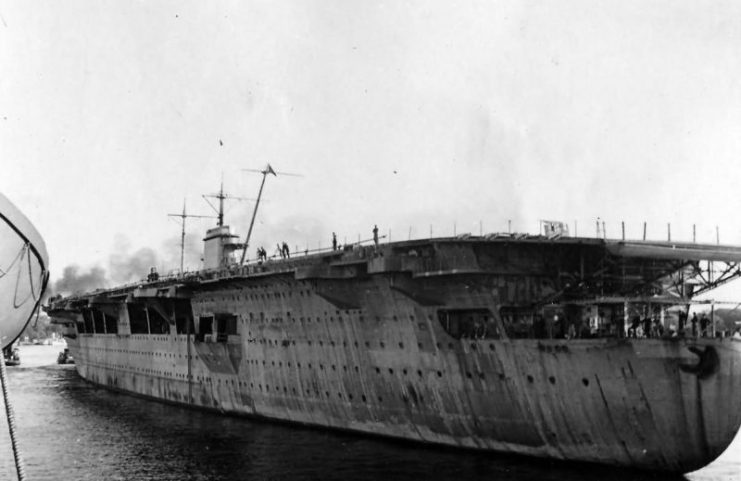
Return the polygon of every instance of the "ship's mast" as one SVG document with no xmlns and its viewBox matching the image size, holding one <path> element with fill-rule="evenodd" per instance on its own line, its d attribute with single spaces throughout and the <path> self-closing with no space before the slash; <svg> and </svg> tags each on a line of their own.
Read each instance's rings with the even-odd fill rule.
<svg viewBox="0 0 741 481">
<path fill-rule="evenodd" d="M 219 206 L 217 226 L 221 227 L 222 225 L 223 227 L 224 211 L 224 201 L 223 184 L 223 180 L 222 180 L 218 197 L 219 201 Z"/>
<path fill-rule="evenodd" d="M 168 214 L 168 216 L 173 217 L 177 217 L 181 218 L 181 245 L 180 268 L 180 273 L 183 274 L 184 264 L 184 249 L 185 229 L 186 219 L 187 217 L 202 218 L 213 218 L 213 216 L 198 215 L 186 214 L 186 203 L 185 198 L 183 204 L 183 209 L 182 214 Z"/>
<path fill-rule="evenodd" d="M 224 225 L 224 199 L 237 200 L 254 200 L 249 198 L 233 196 L 228 194 L 224 194 L 223 182 L 223 178 L 222 180 L 220 190 L 217 194 L 206 194 L 202 196 L 217 214 L 217 226 L 220 227 Z M 218 209 L 208 200 L 209 196 L 211 198 L 215 198 L 219 200 L 219 204 Z"/>
</svg>

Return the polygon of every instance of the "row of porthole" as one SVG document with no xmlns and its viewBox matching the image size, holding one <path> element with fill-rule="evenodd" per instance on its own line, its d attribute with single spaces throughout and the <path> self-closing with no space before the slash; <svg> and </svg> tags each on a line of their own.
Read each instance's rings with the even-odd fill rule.
<svg viewBox="0 0 741 481">
<path fill-rule="evenodd" d="M 131 338 L 133 339 L 146 340 L 167 341 L 169 340 L 169 336 L 163 336 L 160 334 L 152 335 L 154 334 L 146 334 L 142 333 L 141 335 L 132 335 Z"/>
<path fill-rule="evenodd" d="M 251 360 L 247 360 L 248 364 L 255 365 L 260 365 L 260 360 L 255 359 Z M 302 368 L 302 362 L 296 362 L 295 365 L 298 369 Z M 306 367 L 309 369 L 312 369 L 312 363 L 306 363 Z M 331 369 L 336 372 L 337 368 L 336 365 L 331 365 Z M 286 364 L 286 367 L 292 367 L 292 364 L 289 360 Z M 283 362 L 279 361 L 277 365 L 279 367 L 283 367 Z M 324 370 L 324 364 L 319 364 L 320 370 Z M 355 372 L 359 372 L 359 366 L 354 366 Z M 276 366 L 276 361 L 271 361 L 271 366 Z M 348 371 L 348 366 L 342 366 L 344 371 Z M 262 365 L 265 366 L 267 365 L 265 360 L 262 360 Z"/>
<path fill-rule="evenodd" d="M 260 365 L 260 360 L 253 359 L 254 360 L 247 360 L 248 364 L 255 365 Z M 476 376 L 481 380 L 485 380 L 485 374 L 482 372 L 475 372 Z M 473 379 L 474 373 L 467 371 L 465 376 L 469 379 Z M 338 371 L 336 364 L 326 366 L 333 371 Z M 420 379 L 424 375 L 423 371 L 418 369 L 416 372 Z M 408 375 L 409 371 L 405 367 L 401 371 L 404 376 Z M 443 372 L 439 370 L 436 371 L 437 376 L 441 378 L 443 376 Z M 380 367 L 375 367 L 375 371 L 378 375 L 382 372 Z M 387 368 L 390 375 L 393 375 L 395 371 L 393 368 Z M 298 369 L 302 369 L 302 364 L 298 362 L 294 364 Z M 319 370 L 325 370 L 325 365 L 320 363 L 319 365 Z M 348 372 L 348 366 L 340 366 L 344 372 Z M 279 360 L 277 367 L 283 367 L 283 362 Z M 286 367 L 291 368 L 292 364 L 290 361 L 286 363 Z M 312 363 L 307 363 L 307 369 L 312 369 Z M 354 371 L 359 373 L 359 366 L 354 366 Z M 276 362 L 271 360 L 271 366 L 276 367 Z M 263 366 L 267 365 L 265 360 L 261 360 Z M 501 380 L 505 377 L 502 373 L 500 375 Z"/>
<path fill-rule="evenodd" d="M 134 367 L 133 370 L 143 372 L 147 374 L 153 374 L 178 377 L 186 379 L 187 375 L 149 369 L 139 368 Z M 200 377 L 195 378 L 201 383 L 205 381 L 212 382 L 212 378 Z M 101 365 L 104 367 L 113 367 L 117 369 L 127 369 L 123 366 L 113 365 Z M 476 372 L 479 379 L 484 380 L 485 376 L 483 372 Z M 470 372 L 466 372 L 466 377 L 471 380 L 474 375 Z M 555 385 L 555 378 L 551 376 L 548 381 Z M 394 374 L 394 368 L 387 368 L 390 375 Z M 423 378 L 423 372 L 417 369 L 417 375 Z M 376 374 L 381 374 L 381 368 L 375 367 Z M 443 375 L 442 371 L 436 371 L 437 376 L 441 378 Z M 249 360 L 249 364 L 258 364 L 257 360 Z M 527 378 L 531 384 L 534 380 L 529 374 Z M 588 386 L 589 383 L 587 379 L 583 379 L 584 386 Z M 404 375 L 408 374 L 407 368 L 401 370 Z M 234 380 L 227 380 L 226 383 L 235 384 Z M 320 370 L 324 370 L 324 364 L 319 364 Z M 359 372 L 359 366 L 354 366 L 355 372 Z M 336 366 L 331 364 L 331 369 L 335 372 Z M 302 368 L 301 363 L 296 363 L 298 368 Z M 308 368 L 312 369 L 312 364 L 308 363 Z M 342 366 L 345 371 L 348 371 L 347 366 Z M 289 361 L 286 366 L 291 367 L 291 363 Z M 500 378 L 504 378 L 504 374 L 500 374 Z M 217 377 L 217 383 L 222 382 Z M 241 386 L 241 381 L 237 383 Z M 273 361 L 272 365 L 276 365 Z M 90 363 L 94 365 L 98 363 Z M 263 360 L 263 365 L 266 363 Z M 282 361 L 279 365 L 282 366 Z"/>
<path fill-rule="evenodd" d="M 248 363 L 252 365 L 258 365 L 260 364 L 259 360 L 248 360 Z M 477 377 L 482 380 L 484 380 L 485 376 L 483 372 L 477 372 Z M 158 371 L 143 369 L 143 372 L 150 373 L 162 373 L 162 371 Z M 473 374 L 467 371 L 465 376 L 469 379 L 473 379 Z M 380 375 L 381 372 L 381 368 L 375 366 L 375 372 Z M 393 375 L 395 371 L 393 368 L 388 368 L 389 375 Z M 406 376 L 409 371 L 405 368 L 401 370 L 402 374 Z M 423 378 L 423 374 L 422 370 L 417 370 L 417 375 Z M 438 377 L 442 377 L 443 375 L 442 371 L 437 370 L 436 373 Z M 337 369 L 336 365 L 332 364 L 330 369 L 335 372 Z M 298 361 L 295 366 L 300 369 L 302 368 L 302 364 Z M 534 380 L 531 376 L 527 376 L 528 381 L 532 383 Z M 323 364 L 319 364 L 319 369 L 323 371 L 325 367 Z M 549 380 L 552 384 L 555 383 L 555 379 L 551 376 Z M 312 364 L 307 362 L 307 368 L 312 370 Z M 341 366 L 344 371 L 347 372 L 349 367 L 346 366 Z M 284 362 L 280 361 L 278 363 L 278 367 L 282 367 Z M 359 372 L 359 366 L 354 366 L 355 372 Z M 292 365 L 291 362 L 287 362 L 286 364 L 289 369 Z M 589 384 L 587 379 L 583 379 L 585 386 Z M 113 365 L 114 367 L 124 369 L 124 366 Z M 275 361 L 271 361 L 271 366 L 276 366 Z M 266 366 L 266 361 L 262 359 L 262 365 Z M 140 368 L 133 367 L 134 370 L 140 370 Z M 504 374 L 500 374 L 500 378 L 504 378 Z M 177 373 L 176 377 L 180 377 Z"/>
<path fill-rule="evenodd" d="M 282 317 L 277 317 L 265 318 L 261 312 L 261 317 L 253 316 L 251 312 L 249 314 L 250 318 L 243 318 L 240 320 L 244 323 L 256 323 L 259 325 L 274 323 L 282 323 L 285 319 Z M 327 322 L 333 322 L 336 320 L 339 322 L 343 322 L 344 318 L 339 316 L 335 319 L 334 315 L 327 318 L 316 317 L 316 323 Z M 301 317 L 297 318 L 288 316 L 289 320 L 293 323 L 299 322 L 304 323 L 312 323 L 312 317 Z M 365 317 L 361 315 L 356 318 L 359 322 L 365 322 Z M 400 320 L 399 316 L 393 315 L 390 319 L 396 322 Z M 379 316 L 375 316 L 375 321 L 379 323 L 385 318 Z M 407 319 L 410 321 L 415 321 L 415 316 L 410 314 Z M 428 316 L 429 320 L 432 320 L 432 316 Z"/>
<path fill-rule="evenodd" d="M 582 378 L 582 384 L 586 387 L 588 387 L 590 383 L 588 379 L 586 378 Z M 556 384 L 556 379 L 554 376 L 550 376 L 549 375 L 548 380 L 551 384 Z M 527 375 L 526 377 L 529 383 L 534 383 L 534 377 L 531 375 Z"/>
<path fill-rule="evenodd" d="M 281 340 L 261 339 L 257 342 L 260 344 L 277 347 L 287 347 L 286 341 L 295 346 L 297 341 Z M 306 342 L 308 346 L 312 346 L 315 341 L 320 348 L 324 346 L 325 341 L 321 340 L 317 341 L 307 340 L 301 342 Z M 327 345 L 330 347 L 340 346 L 339 341 L 329 340 Z M 475 343 L 470 343 L 471 350 L 477 350 L 480 346 Z M 450 342 L 446 345 L 451 350 L 455 349 L 455 343 Z M 488 346 L 490 351 L 495 351 L 496 349 L 494 344 L 490 343 Z M 443 349 L 443 343 L 437 342 L 436 345 L 439 351 Z M 383 349 L 387 344 L 383 341 L 379 341 L 379 347 Z M 368 341 L 364 341 L 365 348 L 370 348 L 372 344 Z M 342 340 L 342 347 L 348 347 L 349 345 L 348 341 Z M 398 347 L 403 350 L 405 346 L 403 342 L 399 342 Z M 358 341 L 353 342 L 354 347 L 359 348 L 360 346 Z M 418 349 L 424 349 L 423 343 L 418 343 Z M 249 330 L 248 335 L 252 338 L 253 333 Z"/>
<path fill-rule="evenodd" d="M 111 349 L 99 347 L 90 347 L 87 349 L 93 351 L 110 352 L 114 352 L 124 354 L 135 354 L 140 355 L 155 356 L 176 358 L 188 358 L 188 355 L 179 354 L 175 354 L 152 352 L 130 350 L 120 349 Z M 190 359 L 199 359 L 199 357 L 190 355 Z M 212 357 L 214 356 L 212 353 Z"/>
<path fill-rule="evenodd" d="M 230 300 L 234 301 L 251 300 L 268 300 L 271 298 L 291 298 L 293 295 L 293 291 L 288 291 L 287 296 L 285 292 L 279 292 L 256 294 L 250 294 L 225 296 L 218 298 L 206 298 L 197 300 L 196 303 L 202 304 L 212 302 L 224 302 Z M 305 291 L 301 290 L 297 292 L 300 297 L 311 297 L 311 291 L 307 290 Z"/>
<path fill-rule="evenodd" d="M 115 352 L 125 354 L 132 354 L 152 356 L 167 357 L 175 358 L 178 357 L 186 358 L 189 356 L 180 354 L 168 353 L 157 352 L 151 351 L 140 351 L 120 349 L 110 349 L 102 347 L 89 347 L 88 350 L 106 352 Z M 191 358 L 194 358 L 192 355 Z M 195 359 L 197 359 L 196 355 Z"/>
</svg>

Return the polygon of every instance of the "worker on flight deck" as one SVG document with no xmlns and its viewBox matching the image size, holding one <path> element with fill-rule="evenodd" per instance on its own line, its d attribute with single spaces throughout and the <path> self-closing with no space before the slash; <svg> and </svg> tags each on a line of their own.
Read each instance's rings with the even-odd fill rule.
<svg viewBox="0 0 741 481">
<path fill-rule="evenodd" d="M 650 317 L 646 316 L 643 320 L 643 331 L 644 337 L 648 338 L 651 337 L 651 328 L 652 322 Z"/>
<path fill-rule="evenodd" d="M 709 319 L 707 318 L 705 313 L 704 312 L 700 321 L 701 333 L 701 337 L 708 337 L 708 335 L 707 328 L 709 323 Z"/>
<path fill-rule="evenodd" d="M 373 232 L 373 240 L 376 248 L 379 244 L 378 229 L 377 225 L 374 225 Z"/>
<path fill-rule="evenodd" d="M 628 330 L 628 337 L 637 338 L 637 330 L 640 325 L 640 318 L 639 316 L 635 316 L 632 321 L 631 325 Z"/>
<path fill-rule="evenodd" d="M 332 251 L 337 250 L 337 240 L 336 233 L 333 232 L 332 235 Z"/>
<path fill-rule="evenodd" d="M 678 335 L 683 338 L 687 317 L 687 313 L 681 310 L 678 314 Z"/>
<path fill-rule="evenodd" d="M 289 248 L 286 242 L 283 242 L 281 252 L 282 250 L 282 256 L 285 258 L 290 258 L 290 253 Z"/>
</svg>

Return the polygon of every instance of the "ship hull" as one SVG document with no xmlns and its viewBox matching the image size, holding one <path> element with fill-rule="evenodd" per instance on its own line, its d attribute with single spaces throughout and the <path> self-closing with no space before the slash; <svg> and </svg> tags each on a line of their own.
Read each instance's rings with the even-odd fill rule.
<svg viewBox="0 0 741 481">
<path fill-rule="evenodd" d="M 675 261 L 640 257 L 633 265 L 614 258 L 614 276 L 604 268 L 607 253 L 601 241 L 536 242 L 446 240 L 391 245 L 385 250 L 369 249 L 238 268 L 98 292 L 59 301 L 48 312 L 75 330 L 75 341 L 69 345 L 82 378 L 112 389 L 197 408 L 442 445 L 677 473 L 689 472 L 711 463 L 731 442 L 741 425 L 741 342 L 728 339 L 651 333 L 647 327 L 641 339 L 625 325 L 632 298 L 608 299 L 595 292 L 640 290 L 646 277 L 663 276 L 675 269 Z M 657 296 L 649 296 L 644 308 L 655 308 Z"/>
<path fill-rule="evenodd" d="M 589 340 L 568 342 L 519 340 L 467 343 L 428 353 L 397 349 L 393 356 L 379 356 L 379 352 L 354 353 L 335 348 L 332 356 L 317 356 L 316 350 L 281 346 L 262 350 L 258 356 L 245 356 L 243 372 L 232 372 L 234 359 L 224 346 L 198 346 L 190 340 L 192 382 L 188 381 L 188 336 L 156 336 L 154 340 L 100 335 L 81 338 L 75 355 L 79 375 L 95 384 L 155 399 L 232 414 L 252 416 L 438 444 L 671 472 L 688 472 L 708 464 L 730 444 L 741 423 L 733 400 L 739 400 L 741 381 L 737 374 L 741 357 L 741 343 L 730 341 L 629 341 Z M 712 349 L 718 353 L 717 372 L 705 381 L 679 367 L 699 363 L 688 348 Z"/>
</svg>

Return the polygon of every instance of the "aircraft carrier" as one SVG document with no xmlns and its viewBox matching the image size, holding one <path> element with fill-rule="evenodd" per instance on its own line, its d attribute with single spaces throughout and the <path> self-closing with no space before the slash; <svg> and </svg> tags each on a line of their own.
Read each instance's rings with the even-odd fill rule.
<svg viewBox="0 0 741 481">
<path fill-rule="evenodd" d="M 68 342 L 80 375 L 90 382 L 119 391 L 198 408 L 436 444 L 678 473 L 693 471 L 711 462 L 731 443 L 741 424 L 741 342 L 717 333 L 712 321 L 700 328 L 686 318 L 695 297 L 740 276 L 741 247 L 687 243 L 634 241 L 573 237 L 552 229 L 538 235 L 497 234 L 349 245 L 277 259 L 238 260 L 245 246 L 221 219 L 205 236 L 204 269 L 162 278 L 155 273 L 139 283 L 52 299 L 45 310 L 57 321 L 66 325 Z"/>
</svg>

